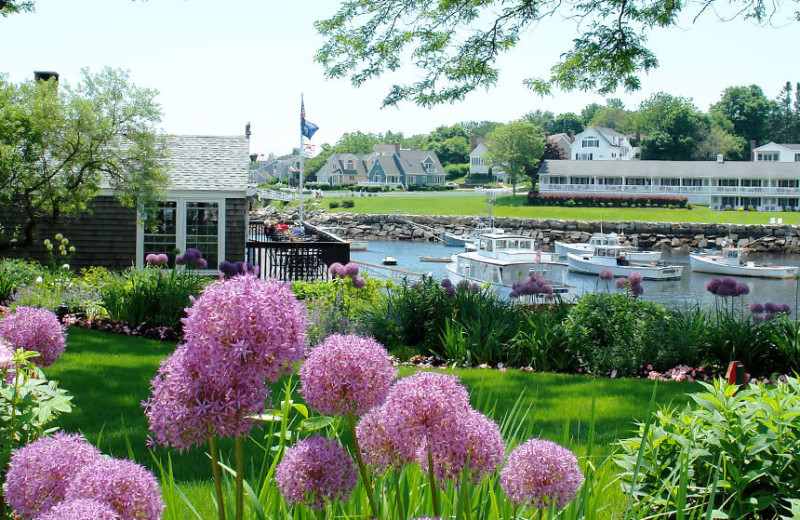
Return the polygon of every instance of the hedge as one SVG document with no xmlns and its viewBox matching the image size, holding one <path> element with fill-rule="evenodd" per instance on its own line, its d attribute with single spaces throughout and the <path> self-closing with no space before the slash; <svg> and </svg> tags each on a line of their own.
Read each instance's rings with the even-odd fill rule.
<svg viewBox="0 0 800 520">
<path fill-rule="evenodd" d="M 527 204 L 534 206 L 596 207 L 653 207 L 676 208 L 686 208 L 689 206 L 687 197 L 663 196 L 619 195 L 602 195 L 539 193 L 532 191 L 528 193 Z"/>
</svg>

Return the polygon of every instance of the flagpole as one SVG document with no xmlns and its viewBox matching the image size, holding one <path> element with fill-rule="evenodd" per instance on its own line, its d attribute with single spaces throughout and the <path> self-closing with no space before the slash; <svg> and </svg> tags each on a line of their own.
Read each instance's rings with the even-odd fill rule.
<svg viewBox="0 0 800 520">
<path fill-rule="evenodd" d="M 303 183 L 304 167 L 303 144 L 303 130 L 301 124 L 299 156 L 300 154 L 299 173 L 299 222 L 300 226 L 304 226 L 303 221 L 304 217 L 303 210 Z M 303 95 L 301 92 L 301 108 L 303 105 Z"/>
</svg>

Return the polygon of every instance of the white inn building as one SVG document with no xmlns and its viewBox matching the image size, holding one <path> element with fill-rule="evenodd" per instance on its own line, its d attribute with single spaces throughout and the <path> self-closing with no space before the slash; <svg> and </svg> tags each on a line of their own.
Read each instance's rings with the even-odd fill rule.
<svg viewBox="0 0 800 520">
<path fill-rule="evenodd" d="M 800 209 L 800 160 L 788 162 L 758 160 L 756 155 L 755 160 L 750 162 L 698 161 L 550 160 L 544 161 L 539 173 L 539 192 L 555 194 L 657 196 L 685 196 L 691 204 L 704 205 L 717 210 L 753 207 L 760 211 L 779 211 L 789 208 Z M 779 145 L 790 149 L 796 145 Z"/>
</svg>

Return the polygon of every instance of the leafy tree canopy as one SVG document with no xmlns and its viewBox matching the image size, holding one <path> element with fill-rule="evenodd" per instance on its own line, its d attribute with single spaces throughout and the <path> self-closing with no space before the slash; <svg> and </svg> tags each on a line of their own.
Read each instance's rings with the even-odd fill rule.
<svg viewBox="0 0 800 520">
<path fill-rule="evenodd" d="M 34 9 L 34 2 L 27 0 L 0 0 L 0 15 L 6 17 L 12 14 L 24 12 L 32 12 Z"/>
<path fill-rule="evenodd" d="M 677 27 L 680 14 L 698 17 L 710 7 L 718 12 L 723 6 L 712 0 L 698 4 L 669 0 L 657 2 L 646 0 L 593 0 L 587 1 L 526 0 L 340 0 L 338 11 L 329 18 L 315 22 L 316 29 L 326 39 L 315 59 L 322 64 L 328 77 L 337 78 L 348 77 L 355 86 L 412 62 L 419 75 L 419 80 L 393 86 L 382 102 L 386 106 L 409 100 L 423 107 L 460 100 L 477 88 L 489 88 L 499 80 L 498 58 L 513 49 L 523 37 L 550 16 L 575 21 L 580 33 L 552 68 L 548 78 L 528 78 L 524 83 L 538 93 L 550 93 L 554 87 L 567 91 L 578 90 L 610 94 L 621 88 L 628 92 L 640 89 L 640 75 L 658 66 L 657 57 L 646 47 L 648 34 L 655 30 Z M 767 24 L 778 12 L 780 2 L 767 3 L 760 0 L 733 0 L 726 5 L 732 14 Z M 791 6 L 798 0 L 789 0 Z"/>
<path fill-rule="evenodd" d="M 484 157 L 493 169 L 498 169 L 507 173 L 515 191 L 517 182 L 521 176 L 535 172 L 545 151 L 545 136 L 541 129 L 528 121 L 515 121 L 499 127 L 489 134 L 486 145 L 487 153 Z"/>
<path fill-rule="evenodd" d="M 570 134 L 570 132 L 581 133 L 584 129 L 584 123 L 582 117 L 572 112 L 558 114 L 551 128 L 549 129 L 551 133 L 563 133 Z"/>
<path fill-rule="evenodd" d="M 9 247 L 16 242 L 32 243 L 37 223 L 43 218 L 78 214 L 88 209 L 89 202 L 105 187 L 112 188 L 123 204 L 149 206 L 156 203 L 167 181 L 165 140 L 156 134 L 161 115 L 160 108 L 155 99 L 157 92 L 132 85 L 126 72 L 107 68 L 97 75 L 85 70 L 83 80 L 75 87 L 53 80 L 13 84 L 0 74 L 0 208 L 25 216 L 27 223 L 20 229 L 4 229 L 0 242 L 0 248 Z"/>
<path fill-rule="evenodd" d="M 770 115 L 776 109 L 777 105 L 766 97 L 761 88 L 757 85 L 728 87 L 723 92 L 720 101 L 711 106 L 710 113 L 718 112 L 731 122 L 733 126 L 733 132 L 748 141 L 755 140 L 760 143 L 767 135 L 769 130 L 768 126 Z"/>
<path fill-rule="evenodd" d="M 653 160 L 692 160 L 697 150 L 697 144 L 707 136 L 710 130 L 710 119 L 693 105 L 692 100 L 663 93 L 657 93 L 641 103 L 639 110 L 633 117 L 632 127 L 643 135 L 641 143 L 642 159 Z"/>
</svg>

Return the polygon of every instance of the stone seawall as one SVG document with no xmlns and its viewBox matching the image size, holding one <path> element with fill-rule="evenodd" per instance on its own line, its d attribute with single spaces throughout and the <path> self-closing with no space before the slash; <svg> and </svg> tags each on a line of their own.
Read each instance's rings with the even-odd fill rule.
<svg viewBox="0 0 800 520">
<path fill-rule="evenodd" d="M 517 233 L 540 240 L 544 250 L 552 250 L 554 240 L 564 240 L 570 242 L 587 242 L 590 234 L 602 230 L 623 233 L 627 243 L 642 249 L 666 248 L 686 251 L 696 249 L 722 245 L 725 240 L 740 246 L 749 246 L 751 251 L 759 252 L 800 254 L 800 227 L 784 225 L 753 225 L 650 222 L 635 222 L 621 223 L 611 222 L 513 218 L 495 218 L 494 226 L 503 228 L 506 233 Z M 390 240 L 437 241 L 446 232 L 459 234 L 468 232 L 476 222 L 475 217 L 397 215 L 393 214 L 371 215 L 320 212 L 309 216 L 308 221 L 313 224 L 336 228 L 336 233 L 344 238 L 373 241 Z"/>
</svg>

